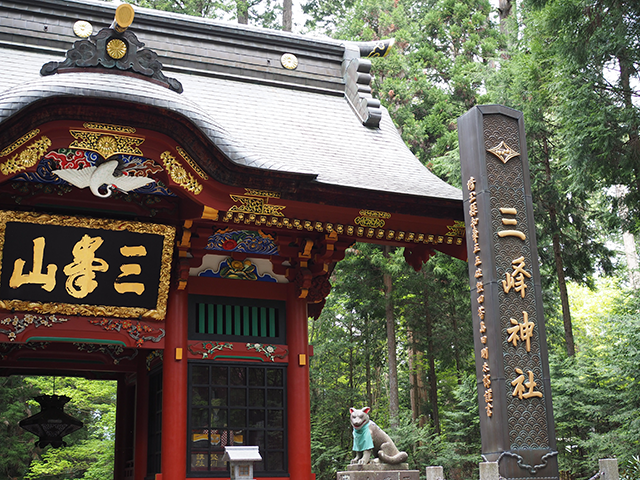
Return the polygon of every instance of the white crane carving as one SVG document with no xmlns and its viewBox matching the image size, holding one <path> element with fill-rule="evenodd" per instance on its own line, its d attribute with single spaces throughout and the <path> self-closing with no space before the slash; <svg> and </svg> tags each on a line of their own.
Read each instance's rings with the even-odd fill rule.
<svg viewBox="0 0 640 480">
<path fill-rule="evenodd" d="M 125 176 L 114 176 L 114 172 L 118 166 L 118 160 L 111 160 L 100 165 L 81 169 L 67 169 L 53 170 L 52 172 L 62 179 L 79 188 L 84 188 L 89 187 L 92 193 L 97 197 L 106 198 L 110 196 L 115 189 L 125 192 L 125 193 L 142 187 L 155 181 L 147 177 Z M 99 189 L 102 185 L 106 185 L 106 194 L 100 193 Z"/>
</svg>

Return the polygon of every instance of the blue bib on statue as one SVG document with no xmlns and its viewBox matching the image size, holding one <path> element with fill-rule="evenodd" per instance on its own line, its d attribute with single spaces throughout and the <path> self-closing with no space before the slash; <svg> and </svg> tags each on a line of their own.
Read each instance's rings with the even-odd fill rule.
<svg viewBox="0 0 640 480">
<path fill-rule="evenodd" d="M 359 429 L 353 429 L 353 438 L 354 436 L 353 451 L 362 451 L 369 450 L 374 448 L 374 446 L 369 427 L 369 421 Z"/>
</svg>

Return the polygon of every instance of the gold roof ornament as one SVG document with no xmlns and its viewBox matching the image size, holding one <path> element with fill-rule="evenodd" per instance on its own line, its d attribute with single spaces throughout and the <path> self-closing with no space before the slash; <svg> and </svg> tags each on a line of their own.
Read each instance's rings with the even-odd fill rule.
<svg viewBox="0 0 640 480">
<path fill-rule="evenodd" d="M 124 3 L 117 7 L 115 15 L 114 20 L 110 27 L 120 33 L 124 32 L 132 23 L 134 19 L 135 12 L 132 6 L 128 4 Z"/>
<path fill-rule="evenodd" d="M 79 20 L 74 23 L 73 31 L 75 35 L 81 38 L 88 38 L 93 32 L 93 26 L 88 22 L 83 20 Z"/>
<path fill-rule="evenodd" d="M 289 70 L 293 70 L 297 68 L 298 64 L 298 60 L 296 56 L 290 53 L 286 53 L 281 56 L 281 65 L 285 68 Z"/>
</svg>

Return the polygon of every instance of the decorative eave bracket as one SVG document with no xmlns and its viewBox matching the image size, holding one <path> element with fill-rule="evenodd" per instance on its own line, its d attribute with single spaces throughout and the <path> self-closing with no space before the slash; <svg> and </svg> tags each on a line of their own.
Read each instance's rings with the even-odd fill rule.
<svg viewBox="0 0 640 480">
<path fill-rule="evenodd" d="M 345 96 L 364 125 L 373 128 L 378 128 L 381 120 L 382 114 L 380 101 L 372 97 L 371 81 L 373 77 L 370 73 L 372 64 L 369 58 L 386 56 L 395 42 L 394 38 L 381 41 L 346 44 L 344 58 L 342 64 L 342 71 L 345 83 Z"/>
<path fill-rule="evenodd" d="M 86 39 L 76 41 L 71 49 L 66 52 L 66 59 L 62 62 L 49 62 L 42 66 L 40 74 L 44 76 L 84 69 L 102 68 L 108 71 L 116 69 L 125 72 L 130 72 L 147 77 L 155 82 L 179 93 L 183 93 L 183 87 L 177 79 L 166 77 L 162 72 L 162 64 L 158 59 L 158 55 L 150 49 L 144 49 L 144 43 L 138 40 L 135 34 L 127 29 L 133 20 L 133 8 L 127 4 L 121 4 L 116 11 L 116 18 L 111 26 Z M 124 12 L 126 18 L 126 22 L 121 21 Z"/>
</svg>

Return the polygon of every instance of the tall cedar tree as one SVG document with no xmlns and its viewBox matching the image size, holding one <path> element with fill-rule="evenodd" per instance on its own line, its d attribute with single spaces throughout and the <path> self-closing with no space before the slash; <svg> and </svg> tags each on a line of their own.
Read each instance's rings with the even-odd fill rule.
<svg viewBox="0 0 640 480">
<path fill-rule="evenodd" d="M 548 46 L 554 40 L 545 34 L 546 12 L 526 10 L 522 12 L 527 26 L 524 37 L 508 51 L 509 62 L 505 62 L 487 84 L 489 101 L 508 105 L 524 112 L 534 205 L 534 213 L 537 224 L 538 250 L 543 272 L 544 287 L 550 288 L 557 284 L 560 300 L 566 352 L 569 357 L 575 355 L 575 346 L 567 286 L 569 280 L 592 286 L 594 271 L 608 272 L 612 271 L 611 253 L 605 245 L 606 237 L 601 234 L 603 226 L 603 208 L 597 201 L 603 197 L 593 185 L 589 188 L 585 184 L 585 174 L 580 175 L 580 185 L 573 173 L 575 168 L 567 154 L 566 144 L 572 142 L 558 117 L 558 110 L 564 109 L 565 97 L 558 95 L 558 60 L 556 52 Z M 553 305 L 548 304 L 547 312 L 553 312 Z"/>
</svg>

